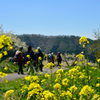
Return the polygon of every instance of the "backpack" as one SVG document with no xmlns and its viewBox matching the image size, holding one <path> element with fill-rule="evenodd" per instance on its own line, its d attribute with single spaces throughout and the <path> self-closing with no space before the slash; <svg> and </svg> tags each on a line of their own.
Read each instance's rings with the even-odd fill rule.
<svg viewBox="0 0 100 100">
<path fill-rule="evenodd" d="M 53 57 L 52 54 L 49 54 L 48 58 L 50 59 L 48 60 L 52 60 Z"/>
<path fill-rule="evenodd" d="M 15 53 L 14 60 L 17 61 L 21 60 L 21 51 L 18 51 Z"/>
</svg>

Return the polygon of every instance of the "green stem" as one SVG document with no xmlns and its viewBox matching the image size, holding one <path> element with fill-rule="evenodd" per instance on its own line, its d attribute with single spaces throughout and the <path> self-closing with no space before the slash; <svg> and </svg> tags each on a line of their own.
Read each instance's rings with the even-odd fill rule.
<svg viewBox="0 0 100 100">
<path fill-rule="evenodd" d="M 88 64 L 88 55 L 87 44 L 86 46 L 86 52 L 87 64 L 86 63 L 87 70 L 88 82 L 88 86 L 89 84 L 89 75 Z"/>
</svg>

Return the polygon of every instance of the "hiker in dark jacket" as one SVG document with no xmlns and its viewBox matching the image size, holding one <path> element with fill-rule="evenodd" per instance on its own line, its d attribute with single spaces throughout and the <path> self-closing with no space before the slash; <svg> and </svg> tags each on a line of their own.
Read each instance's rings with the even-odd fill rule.
<svg viewBox="0 0 100 100">
<path fill-rule="evenodd" d="M 19 51 L 20 55 L 18 62 L 19 68 L 18 73 L 19 75 L 21 71 L 21 74 L 25 74 L 23 72 L 23 67 L 22 69 L 23 62 L 25 58 L 23 51 L 23 47 L 21 46 L 19 46 L 19 50 L 16 51 L 17 54 Z"/>
<path fill-rule="evenodd" d="M 31 46 L 29 46 L 28 49 L 28 53 L 26 54 L 30 55 L 31 59 L 36 62 L 36 56 L 34 52 L 33 51 Z"/>
<path fill-rule="evenodd" d="M 26 56 L 27 61 L 31 60 L 32 58 L 33 64 L 36 68 L 36 56 L 34 52 L 33 51 L 31 46 L 29 46 L 28 49 L 27 55 L 30 55 L 31 59 L 28 59 Z"/>
<path fill-rule="evenodd" d="M 57 58 L 56 59 L 59 67 L 59 64 L 61 64 L 62 59 L 59 51 L 57 54 Z"/>
<path fill-rule="evenodd" d="M 37 47 L 38 51 L 36 59 L 37 60 L 37 64 L 41 65 L 39 66 L 41 73 L 43 70 L 43 63 L 42 65 L 43 58 L 43 54 L 40 47 Z M 42 59 L 39 63 L 38 59 L 40 56 Z"/>
</svg>

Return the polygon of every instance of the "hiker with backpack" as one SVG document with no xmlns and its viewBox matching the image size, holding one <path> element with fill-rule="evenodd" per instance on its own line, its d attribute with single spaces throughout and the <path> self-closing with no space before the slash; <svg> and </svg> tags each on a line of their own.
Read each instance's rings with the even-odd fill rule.
<svg viewBox="0 0 100 100">
<path fill-rule="evenodd" d="M 60 63 L 61 64 L 62 59 L 59 51 L 57 54 L 57 59 L 56 57 L 57 63 L 58 67 Z"/>
<path fill-rule="evenodd" d="M 53 56 L 51 52 L 52 51 L 50 51 L 47 57 L 47 59 L 49 63 L 52 62 L 53 62 Z"/>
<path fill-rule="evenodd" d="M 28 46 L 28 50 L 27 55 L 31 56 L 30 57 L 30 60 L 27 56 L 26 59 L 26 61 L 28 61 L 32 60 L 33 64 L 32 68 L 29 67 L 28 70 L 29 73 L 31 69 L 32 70 L 34 71 L 33 66 L 37 67 L 36 66 L 36 56 L 34 52 L 33 51 L 31 46 Z"/>
<path fill-rule="evenodd" d="M 14 58 L 14 59 L 18 64 L 19 66 L 18 73 L 19 75 L 21 71 L 21 74 L 24 74 L 23 71 L 22 65 L 25 58 L 23 51 L 23 47 L 21 46 L 19 46 L 19 48 L 16 52 Z"/>
<path fill-rule="evenodd" d="M 37 47 L 38 52 L 36 56 L 37 66 L 38 64 L 41 72 L 43 71 L 43 63 L 42 65 L 43 58 L 43 54 L 40 47 Z M 37 59 L 40 57 L 41 57 L 41 60 Z"/>
</svg>

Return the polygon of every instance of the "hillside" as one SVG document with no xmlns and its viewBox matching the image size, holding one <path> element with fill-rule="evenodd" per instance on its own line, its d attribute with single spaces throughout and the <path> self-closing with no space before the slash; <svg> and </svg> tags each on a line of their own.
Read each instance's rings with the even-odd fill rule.
<svg viewBox="0 0 100 100">
<path fill-rule="evenodd" d="M 55 54 L 57 54 L 58 51 L 63 54 L 66 52 L 71 54 L 73 53 L 78 54 L 82 51 L 86 52 L 85 51 L 84 49 L 80 44 L 79 46 L 79 41 L 80 37 L 78 36 L 46 36 L 42 35 L 30 34 L 25 34 L 21 35 L 17 35 L 17 37 L 21 39 L 21 41 L 27 42 L 26 43 L 26 45 L 30 45 L 34 48 L 36 49 L 39 45 L 40 46 L 43 52 L 48 53 L 50 52 L 48 51 L 51 51 Z M 95 59 L 94 55 L 90 52 L 89 51 L 90 60 Z M 93 40 L 89 39 L 88 39 L 90 43 L 90 45 L 92 44 Z"/>
</svg>

